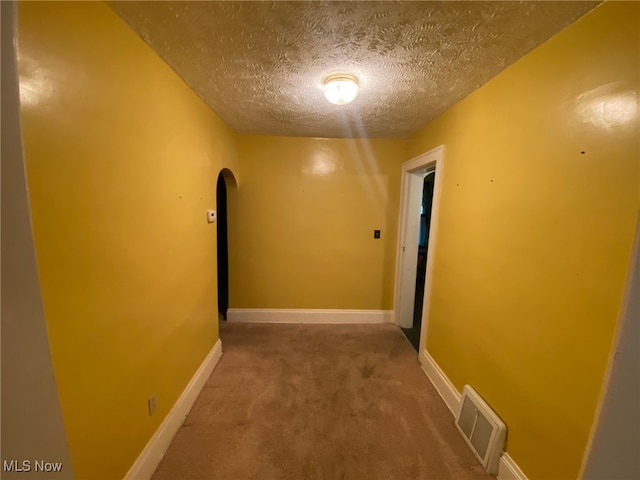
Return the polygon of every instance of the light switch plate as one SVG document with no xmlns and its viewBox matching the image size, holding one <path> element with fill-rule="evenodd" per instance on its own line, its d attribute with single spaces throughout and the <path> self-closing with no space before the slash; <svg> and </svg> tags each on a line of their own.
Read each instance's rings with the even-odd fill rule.
<svg viewBox="0 0 640 480">
<path fill-rule="evenodd" d="M 214 210 L 207 210 L 207 222 L 209 223 L 213 223 L 216 221 L 217 217 L 216 211 Z"/>
</svg>

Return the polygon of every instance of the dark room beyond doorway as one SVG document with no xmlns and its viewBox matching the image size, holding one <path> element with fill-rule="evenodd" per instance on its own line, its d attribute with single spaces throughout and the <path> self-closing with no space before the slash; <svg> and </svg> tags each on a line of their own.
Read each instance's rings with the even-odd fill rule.
<svg viewBox="0 0 640 480">
<path fill-rule="evenodd" d="M 218 292 L 218 306 L 219 318 L 226 320 L 229 301 L 228 274 L 228 243 L 227 220 L 227 190 L 224 178 L 221 172 L 218 177 L 216 190 L 217 204 L 217 262 Z"/>
<path fill-rule="evenodd" d="M 431 171 L 425 177 L 423 183 L 422 202 L 420 212 L 420 226 L 418 242 L 417 268 L 413 318 L 413 325 L 409 328 L 402 328 L 404 334 L 416 350 L 419 351 L 419 346 L 425 286 L 426 268 L 429 234 L 431 219 L 433 196 L 435 181 L 435 171 Z"/>
</svg>

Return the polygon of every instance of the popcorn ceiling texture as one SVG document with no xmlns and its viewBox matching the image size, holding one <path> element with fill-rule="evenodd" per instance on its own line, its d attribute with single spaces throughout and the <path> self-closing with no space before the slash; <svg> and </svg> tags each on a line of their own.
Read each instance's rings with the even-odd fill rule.
<svg viewBox="0 0 640 480">
<path fill-rule="evenodd" d="M 259 2 L 228 1 L 224 2 L 110 2 L 111 6 L 186 82 L 229 126 L 239 133 L 318 137 L 407 137 L 547 39 L 596 6 L 599 2 L 572 1 L 418 2 Z M 322 92 L 322 80 L 336 71 L 357 75 L 361 89 L 358 96 L 350 105 L 336 106 L 326 102 Z"/>
</svg>

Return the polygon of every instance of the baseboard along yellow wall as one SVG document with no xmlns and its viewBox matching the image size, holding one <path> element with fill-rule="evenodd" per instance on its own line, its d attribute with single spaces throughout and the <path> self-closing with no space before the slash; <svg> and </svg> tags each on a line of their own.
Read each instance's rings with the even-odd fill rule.
<svg viewBox="0 0 640 480">
<path fill-rule="evenodd" d="M 460 391 L 467 382 L 477 389 L 505 421 L 509 429 L 507 451 L 531 480 L 577 478 L 594 416 L 618 316 L 639 204 L 638 99 L 640 66 L 640 4 L 633 2 L 606 2 L 500 74 L 409 139 L 407 159 L 444 143 L 446 167 L 443 183 L 426 349 Z"/>
<path fill-rule="evenodd" d="M 216 224 L 206 224 L 206 209 L 215 208 L 216 177 L 223 166 L 237 172 L 235 136 L 193 92 L 104 2 L 19 2 L 18 7 L 18 60 L 24 145 L 35 245 L 52 358 L 72 461 L 77 478 L 120 479 L 126 473 L 217 340 Z M 157 394 L 157 412 L 151 417 L 148 412 L 147 398 Z"/>
<path fill-rule="evenodd" d="M 242 187 L 229 195 L 229 220 L 230 306 L 236 308 L 352 309 L 391 310 L 393 305 L 393 284 L 401 165 L 405 155 L 405 140 L 299 138 L 243 135 L 238 139 Z M 374 230 L 381 230 L 381 239 L 374 239 Z"/>
</svg>

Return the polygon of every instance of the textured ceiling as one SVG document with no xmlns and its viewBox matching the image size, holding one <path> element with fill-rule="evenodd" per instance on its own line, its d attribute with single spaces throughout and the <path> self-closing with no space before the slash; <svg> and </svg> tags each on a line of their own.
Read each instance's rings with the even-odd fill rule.
<svg viewBox="0 0 640 480">
<path fill-rule="evenodd" d="M 231 128 L 240 133 L 320 137 L 405 137 L 416 131 L 512 63 L 596 6 L 598 2 L 573 1 L 477 2 L 456 1 L 442 2 L 335 1 L 263 2 L 232 1 L 216 2 L 135 2 L 110 2 L 112 7 L 191 87 Z M 322 92 L 322 81 L 328 74 L 344 71 L 357 76 L 361 88 L 358 96 L 350 105 L 338 106 L 327 103 Z"/>
</svg>

